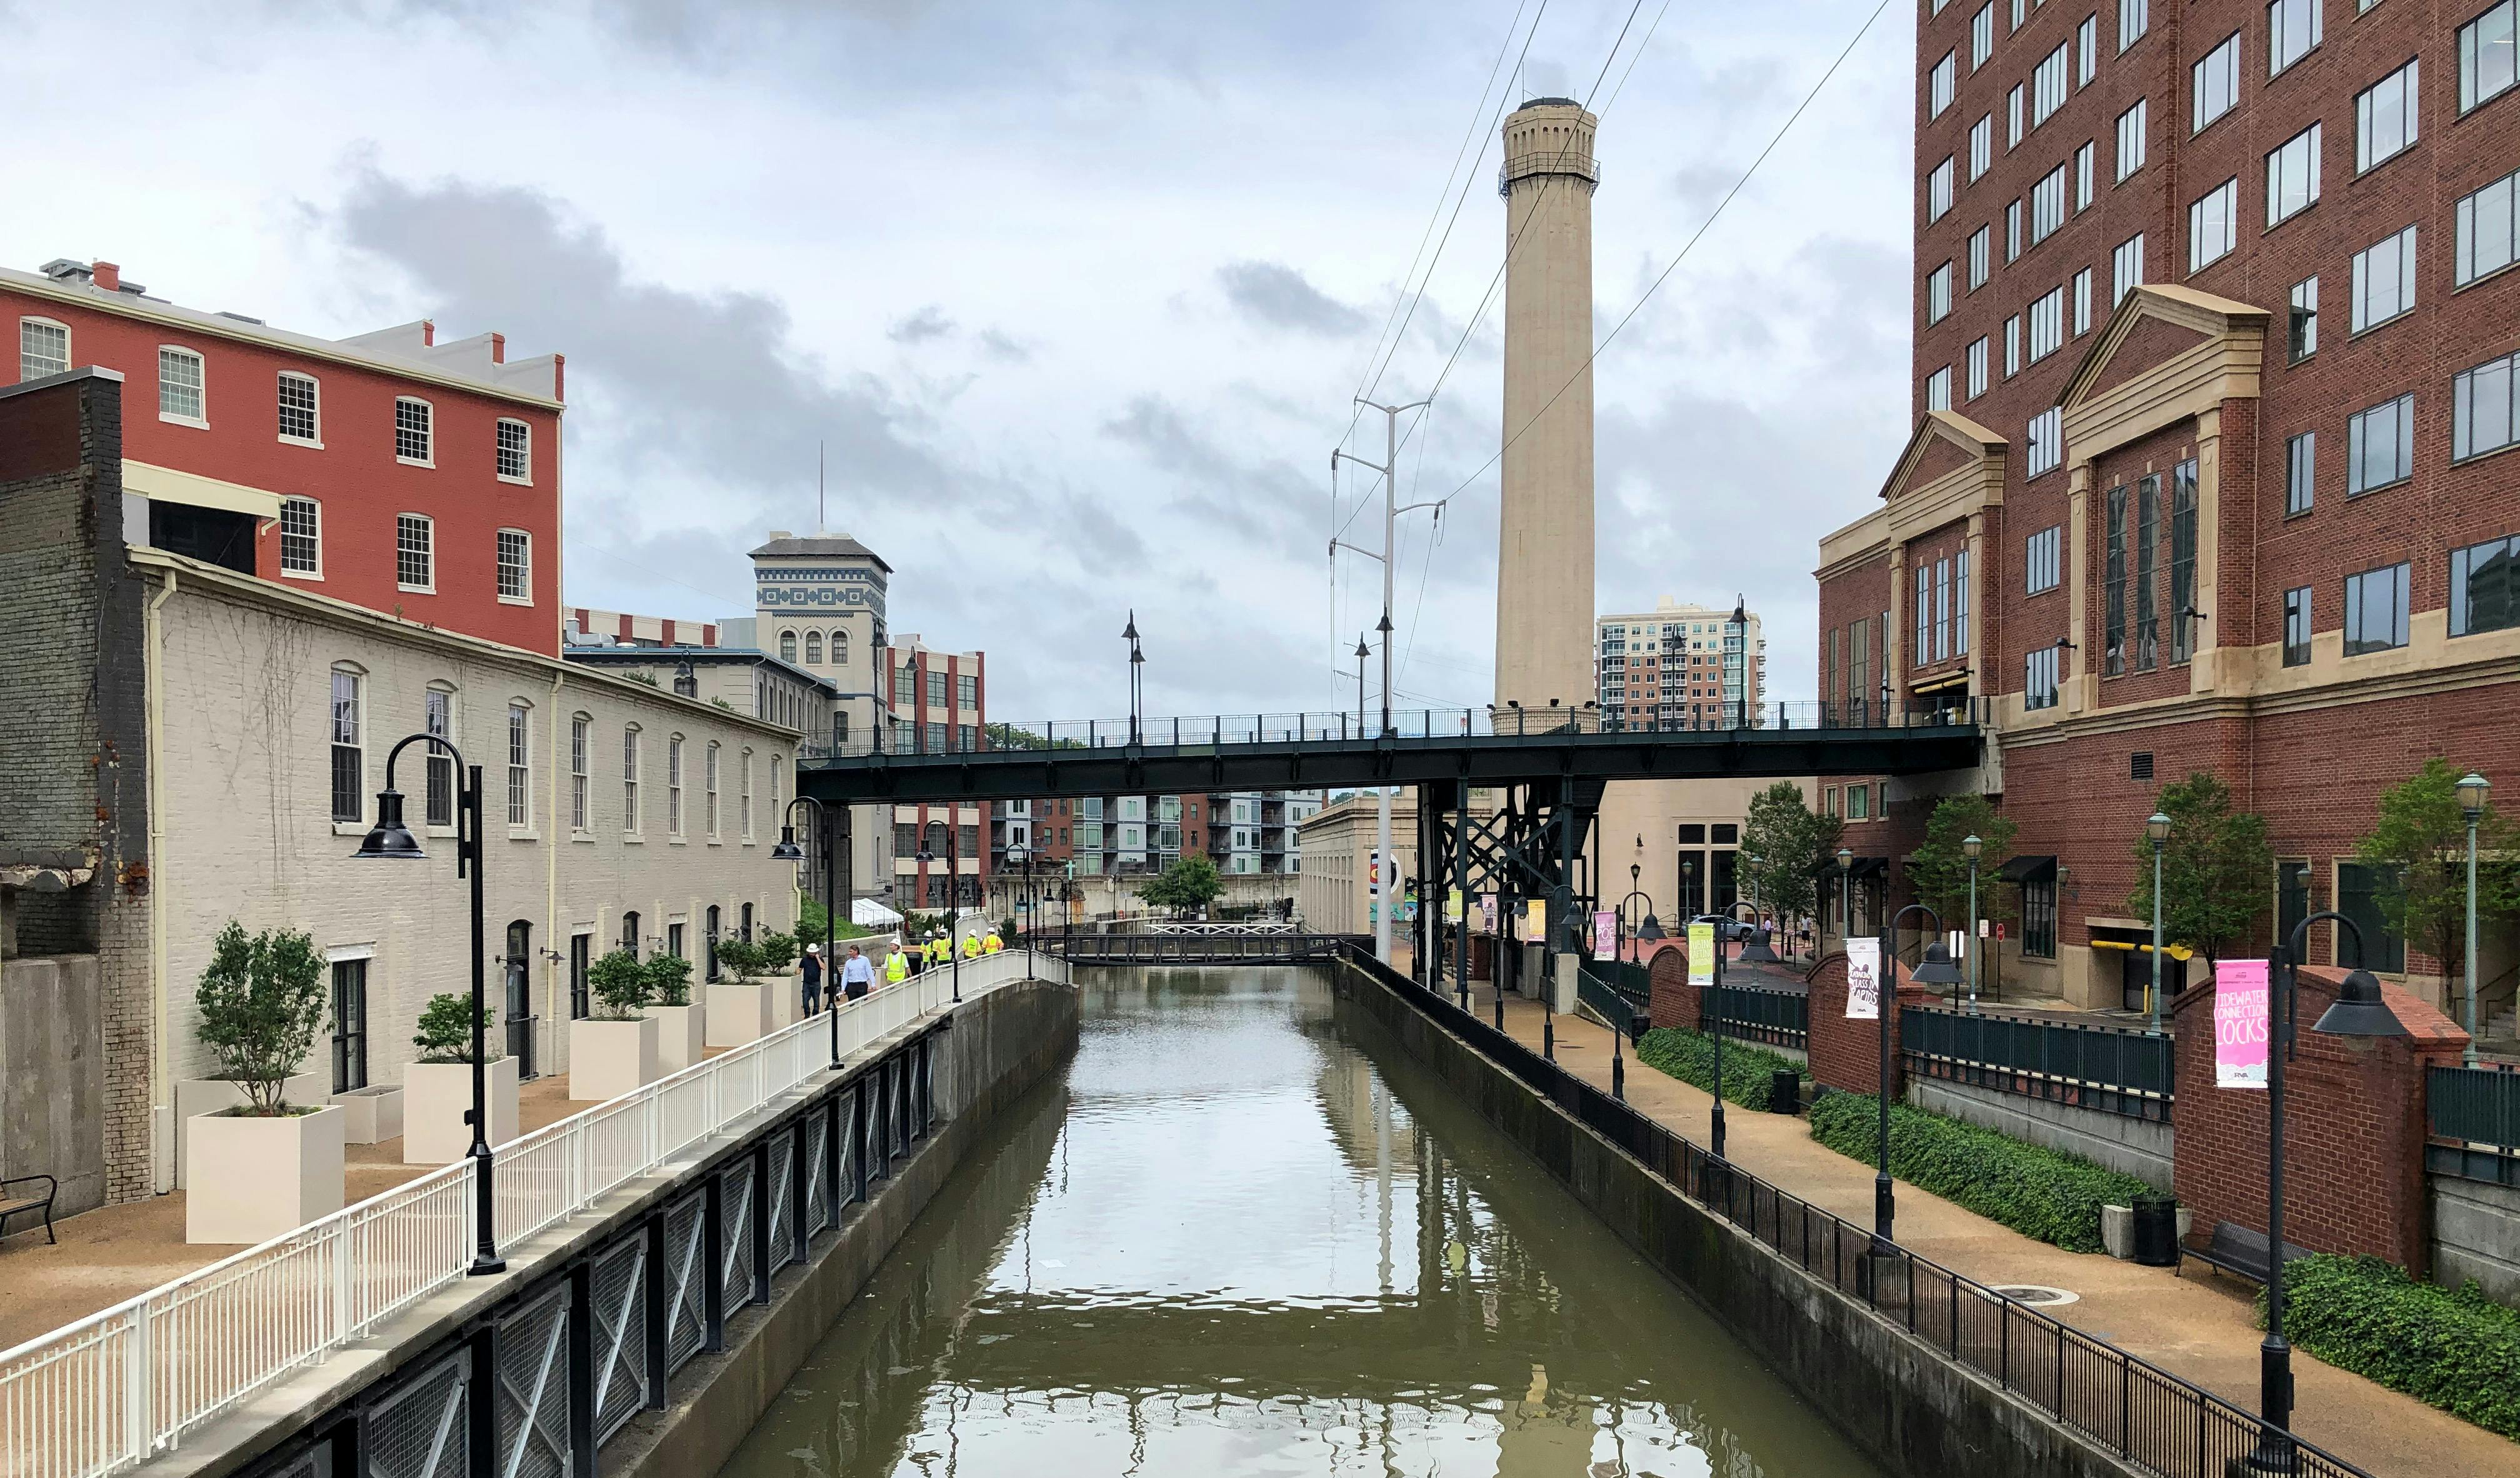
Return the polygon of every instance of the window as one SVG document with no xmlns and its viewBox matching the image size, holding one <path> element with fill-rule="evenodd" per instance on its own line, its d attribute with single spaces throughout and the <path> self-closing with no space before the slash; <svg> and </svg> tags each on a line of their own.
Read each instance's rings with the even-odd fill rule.
<svg viewBox="0 0 2520 1478">
<path fill-rule="evenodd" d="M 831 635 L 830 652 L 832 665 L 842 666 L 847 665 L 848 634 L 845 630 L 834 630 Z"/>
<path fill-rule="evenodd" d="M 499 599 L 505 602 L 530 604 L 531 595 L 530 537 L 525 531 L 502 528 L 496 536 L 497 582 Z"/>
<path fill-rule="evenodd" d="M 2312 912 L 2309 863 L 2296 859 L 2278 859 L 2275 866 L 2276 885 L 2276 940 L 2289 941 L 2297 927 Z"/>
<path fill-rule="evenodd" d="M 2035 364 L 2056 350 L 2061 344 L 2063 336 L 2063 290 L 2056 288 L 2031 303 L 2028 314 L 2029 328 L 2029 361 Z"/>
<path fill-rule="evenodd" d="M 957 708 L 974 710 L 978 707 L 977 689 L 977 679 L 975 674 L 964 673 L 957 675 L 956 684 Z"/>
<path fill-rule="evenodd" d="M 2078 213 L 2089 208 L 2094 201 L 2096 142 L 2087 140 L 2074 154 L 2075 202 L 2074 208 Z"/>
<path fill-rule="evenodd" d="M 1952 606 L 1951 596 L 1951 560 L 1947 558 L 1936 560 L 1934 571 L 1934 632 L 1933 658 L 1939 662 L 1952 654 L 1950 634 Z"/>
<path fill-rule="evenodd" d="M 2349 498 L 2404 480 L 2411 475 L 2412 396 L 2411 392 L 2358 414 L 2349 419 Z"/>
<path fill-rule="evenodd" d="M 783 630 L 779 637 L 779 656 L 782 661 L 792 663 L 798 660 L 798 649 L 797 634 L 792 630 Z"/>
<path fill-rule="evenodd" d="M 1927 380 L 1925 387 L 1925 402 L 1927 410 L 1949 410 L 1951 406 L 1952 369 L 1947 365 L 1935 371 Z"/>
<path fill-rule="evenodd" d="M 2055 470 L 2061 463 L 2061 412 L 2059 408 L 2052 407 L 2030 420 L 2028 427 L 2028 476 L 2035 477 Z"/>
<path fill-rule="evenodd" d="M 2037 183 L 2032 190 L 2030 241 L 2033 246 L 2043 242 L 2061 226 L 2066 212 L 2066 167 L 2060 164 Z"/>
<path fill-rule="evenodd" d="M 1991 115 L 1983 115 L 1970 129 L 1968 139 L 1969 164 L 1968 178 L 1972 184 L 1986 174 L 1991 166 L 1991 144 L 1992 124 Z"/>
<path fill-rule="evenodd" d="M 741 835 L 747 844 L 753 837 L 752 813 L 752 753 L 747 749 L 741 755 L 738 822 Z"/>
<path fill-rule="evenodd" d="M 1926 285 L 1926 320 L 1929 325 L 1938 323 L 1950 314 L 1952 295 L 1952 264 L 1947 261 L 1936 268 L 1929 274 Z"/>
<path fill-rule="evenodd" d="M 2311 661 L 2313 626 L 2313 591 L 2310 586 L 2285 591 L 2282 664 L 2287 667 L 2306 665 Z"/>
<path fill-rule="evenodd" d="M 706 747 L 704 755 L 704 821 L 706 833 L 714 840 L 720 832 L 719 784 L 720 745 L 712 741 Z"/>
<path fill-rule="evenodd" d="M 2007 263 L 2017 260 L 2023 250 L 2023 227 L 2022 202 L 2017 199 L 2007 203 L 2005 219 L 2007 234 L 2006 257 Z"/>
<path fill-rule="evenodd" d="M 2010 378 L 2018 373 L 2020 366 L 2019 354 L 2020 344 L 2020 317 L 2016 315 L 2005 318 L 2003 329 L 2005 359 L 2005 376 Z"/>
<path fill-rule="evenodd" d="M 2191 67 L 2191 134 L 2201 131 L 2232 109 L 2238 100 L 2240 73 L 2240 34 L 2235 32 Z"/>
<path fill-rule="evenodd" d="M 1929 117 L 1939 117 L 1952 104 L 1956 80 L 1956 56 L 1948 51 L 1934 66 L 1929 75 L 1929 93 L 1928 104 Z"/>
<path fill-rule="evenodd" d="M 318 577 L 321 573 L 320 506 L 312 499 L 291 497 L 283 500 L 279 523 L 280 541 L 280 568 L 283 573 Z"/>
<path fill-rule="evenodd" d="M 2201 614 L 2194 611 L 2195 564 L 2197 550 L 2197 462 L 2187 459 L 2173 468 L 2170 512 L 2171 566 L 2170 570 L 2171 662 L 2177 664 L 2189 661 L 2194 649 L 2194 624 Z"/>
<path fill-rule="evenodd" d="M 2017 32 L 2025 22 L 2030 0 L 2010 0 L 2009 31 Z"/>
<path fill-rule="evenodd" d="M 947 705 L 947 673 L 941 665 L 928 668 L 926 676 L 926 695 L 925 706 L 940 709 Z"/>
<path fill-rule="evenodd" d="M 637 725 L 625 726 L 623 737 L 623 830 L 627 833 L 636 834 L 642 830 L 642 817 L 639 803 L 641 771 L 640 738 L 642 733 Z"/>
<path fill-rule="evenodd" d="M 1869 786 L 1865 784 L 1853 784 L 1846 787 L 1846 817 L 1851 820 L 1869 820 Z"/>
<path fill-rule="evenodd" d="M 2451 552 L 2450 560 L 2449 635 L 2455 637 L 2520 626 L 2520 538 L 2499 538 Z"/>
<path fill-rule="evenodd" d="M 2412 60 L 2357 97 L 2357 173 L 2369 170 L 2404 152 L 2417 140 L 2418 64 Z"/>
<path fill-rule="evenodd" d="M 2453 409 L 2452 462 L 2460 462 L 2513 445 L 2515 437 L 2515 411 L 2520 411 L 2520 398 L 2514 395 L 2520 381 L 2520 354 L 2497 359 L 2453 377 Z"/>
<path fill-rule="evenodd" d="M 2092 272 L 2089 267 L 2078 271 L 2072 280 L 2073 295 L 2073 334 L 2079 336 L 2089 332 L 2092 326 Z"/>
<path fill-rule="evenodd" d="M 2097 51 L 2097 16 L 2095 14 L 2085 18 L 2078 27 L 2076 35 L 2077 55 L 2077 85 L 2087 87 L 2095 79 L 2098 62 Z"/>
<path fill-rule="evenodd" d="M 282 441 L 320 447 L 320 393 L 318 381 L 310 376 L 283 371 L 277 378 L 277 414 L 278 435 Z"/>
<path fill-rule="evenodd" d="M 332 990 L 332 1051 L 334 1094 L 343 1094 L 369 1086 L 366 996 L 368 958 L 335 960 L 331 964 Z"/>
<path fill-rule="evenodd" d="M 2034 72 L 2032 124 L 2034 128 L 2043 124 L 2062 106 L 2067 97 L 2070 60 L 2068 46 L 2060 43 L 2054 50 L 2042 60 Z"/>
<path fill-rule="evenodd" d="M 2458 201 L 2454 208 L 2455 247 L 2454 287 L 2461 287 L 2511 264 L 2515 256 L 2515 224 L 2520 218 L 2520 173 L 2497 181 Z"/>
<path fill-rule="evenodd" d="M 1932 612 L 1932 583 L 1929 571 L 1920 564 L 1916 574 L 1914 598 L 1914 647 L 1911 656 L 1911 668 L 1924 665 L 1933 660 L 1932 651 L 1933 619 Z"/>
<path fill-rule="evenodd" d="M 2208 192 L 2191 204 L 2189 271 L 2193 273 L 2228 254 L 2236 246 L 2236 177 Z"/>
<path fill-rule="evenodd" d="M 531 426 L 524 422 L 503 419 L 496 423 L 496 473 L 500 480 L 528 485 L 531 480 Z"/>
<path fill-rule="evenodd" d="M 1964 549 L 1956 553 L 1954 560 L 1954 649 L 1957 654 L 1965 654 L 1969 649 L 1969 595 L 1968 555 Z"/>
<path fill-rule="evenodd" d="M 2054 959 L 2056 951 L 2056 883 L 2051 875 L 2044 879 L 2025 881 L 2020 886 L 2023 922 L 2022 953 L 2027 958 Z"/>
<path fill-rule="evenodd" d="M 2267 156 L 2267 223 L 2270 229 L 2305 209 L 2319 200 L 2321 126 L 2317 122 Z"/>
<path fill-rule="evenodd" d="M 2459 80 L 2458 111 L 2462 115 L 2481 104 L 2509 90 L 2515 85 L 2515 20 L 2520 18 L 2520 4 L 2504 0 L 2458 29 Z"/>
<path fill-rule="evenodd" d="M 2058 649 L 2051 645 L 2032 649 L 2025 655 L 2024 704 L 2026 709 L 2039 710 L 2056 706 L 2058 699 Z"/>
<path fill-rule="evenodd" d="M 2285 514 L 2289 515 L 2308 513 L 2315 505 L 2316 430 L 2293 435 L 2287 439 L 2287 458 Z"/>
<path fill-rule="evenodd" d="M 2269 76 L 2280 73 L 2321 43 L 2323 0 L 2272 0 L 2268 6 L 2270 45 Z"/>
<path fill-rule="evenodd" d="M 1991 57 L 1995 43 L 1994 7 L 1991 0 L 1971 20 L 1971 64 L 1973 71 L 1983 67 Z"/>
<path fill-rule="evenodd" d="M 365 815 L 362 693 L 362 679 L 359 673 L 337 668 L 332 672 L 330 708 L 332 819 L 338 823 L 358 823 Z"/>
<path fill-rule="evenodd" d="M 2157 558 L 2160 505 L 2160 476 L 2154 473 L 2140 478 L 2137 488 L 2137 518 L 2135 538 L 2135 669 L 2139 672 L 2155 670 L 2159 662 L 2159 632 L 2155 574 Z"/>
<path fill-rule="evenodd" d="M 69 367 L 70 331 L 64 324 L 33 318 L 21 318 L 21 381 L 27 381 L 67 372 Z"/>
<path fill-rule="evenodd" d="M 589 754 L 591 720 L 586 714 L 577 714 L 571 720 L 569 756 L 571 787 L 571 825 L 574 831 L 583 832 L 591 830 Z"/>
<path fill-rule="evenodd" d="M 2354 255 L 2351 330 L 2358 334 L 2401 316 L 2415 307 L 2415 266 L 2417 228 L 2412 225 Z"/>
<path fill-rule="evenodd" d="M 803 659 L 808 665 L 820 665 L 823 660 L 823 637 L 819 631 L 808 631 L 804 637 Z"/>
<path fill-rule="evenodd" d="M 2105 620 L 2105 675 L 2115 677 L 2126 671 L 2127 569 L 2126 526 L 2130 490 L 2125 485 L 2110 489 L 2106 497 L 2104 603 Z"/>
<path fill-rule="evenodd" d="M 2029 535 L 2025 541 L 2025 595 L 2037 595 L 2056 588 L 2060 583 L 2061 525 L 2049 527 Z"/>
<path fill-rule="evenodd" d="M 1989 340 L 1983 336 L 1969 343 L 1967 351 L 1967 395 L 1973 399 L 1986 394 L 1988 387 L 1988 376 Z"/>
<path fill-rule="evenodd" d="M 2337 911 L 2355 923 L 2355 930 L 2334 929 L 2336 960 L 2342 964 L 2357 964 L 2375 971 L 2392 973 L 2405 971 L 2405 939 L 2390 928 L 2381 899 L 2397 891 L 2398 879 L 2392 868 L 2341 861 L 2337 862 Z M 2362 949 L 2359 959 L 2354 955 L 2358 935 Z"/>
<path fill-rule="evenodd" d="M 2017 147 L 2025 134 L 2025 89 L 2016 84 L 2007 94 L 2008 133 L 2007 138 L 2007 149 Z"/>
<path fill-rule="evenodd" d="M 398 397 L 395 404 L 395 452 L 398 461 L 419 466 L 432 466 L 432 408 L 428 402 L 407 397 Z"/>
<path fill-rule="evenodd" d="M 2318 344 L 2318 279 L 2315 276 L 2295 285 L 2291 291 L 2289 324 L 2289 361 L 2296 364 L 2315 354 Z"/>
<path fill-rule="evenodd" d="M 2147 101 L 2140 98 L 2117 118 L 2115 180 L 2121 183 L 2143 166 L 2146 157 L 2146 136 Z"/>
<path fill-rule="evenodd" d="M 2349 657 L 2407 646 L 2408 639 L 2410 585 L 2410 563 L 2402 562 L 2348 576 L 2345 581 L 2344 653 Z"/>
<path fill-rule="evenodd" d="M 507 762 L 507 822 L 512 829 L 530 827 L 530 710 L 522 703 L 512 702 L 508 710 L 506 744 Z"/>
<path fill-rule="evenodd" d="M 456 767 L 453 752 L 432 742 L 424 746 L 426 761 L 426 822 L 428 827 L 447 828 L 455 826 Z M 431 688 L 424 694 L 424 732 L 434 739 L 451 739 L 451 694 L 443 689 Z"/>
<path fill-rule="evenodd" d="M 628 911 L 622 915 L 618 944 L 620 949 L 630 954 L 634 959 L 638 958 L 642 943 L 641 917 L 636 911 Z"/>
<path fill-rule="evenodd" d="M 2143 236 L 2139 233 L 2113 248 L 2113 290 L 2112 306 L 2143 282 Z"/>
<path fill-rule="evenodd" d="M 1989 278 L 1991 246 L 1990 227 L 1981 226 L 1970 236 L 1967 246 L 1968 286 L 1971 291 L 1983 286 Z"/>
<path fill-rule="evenodd" d="M 158 351 L 158 411 L 161 419 L 197 425 L 206 424 L 204 363 L 200 354 L 185 349 L 161 346 Z"/>
<path fill-rule="evenodd" d="M 1947 156 L 1929 174 L 1927 185 L 1927 218 L 1929 223 L 1940 219 L 1952 209 L 1955 179 L 1955 160 Z"/>
<path fill-rule="evenodd" d="M 397 516 L 397 581 L 400 590 L 426 593 L 433 592 L 433 524 L 429 516 L 414 514 L 402 514 Z"/>
</svg>

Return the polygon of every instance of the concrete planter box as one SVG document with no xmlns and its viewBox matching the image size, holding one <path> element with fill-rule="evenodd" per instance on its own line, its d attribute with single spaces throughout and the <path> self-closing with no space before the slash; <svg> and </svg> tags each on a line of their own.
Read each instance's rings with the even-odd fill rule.
<svg viewBox="0 0 2520 1478">
<path fill-rule="evenodd" d="M 395 1086 L 373 1085 L 335 1096 L 333 1102 L 346 1114 L 345 1142 L 359 1144 L 371 1144 L 402 1137 L 403 1089 Z"/>
<path fill-rule="evenodd" d="M 790 970 L 782 973 L 764 976 L 761 983 L 767 988 L 770 1018 L 767 1030 L 773 1032 L 794 1024 L 802 1016 L 801 996 L 801 970 Z"/>
<path fill-rule="evenodd" d="M 657 1078 L 659 1023 L 653 1016 L 643 1016 L 628 1020 L 582 1018 L 570 1022 L 569 1060 L 569 1095 L 573 1101 L 601 1101 L 620 1097 L 652 1083 Z"/>
<path fill-rule="evenodd" d="M 702 1060 L 705 1042 L 705 1007 L 695 1004 L 684 1006 L 652 1006 L 645 1008 L 645 1014 L 658 1022 L 657 1064 L 660 1076 L 668 1075 Z"/>
<path fill-rule="evenodd" d="M 2104 1249 L 2109 1257 L 2131 1262 L 2134 1258 L 2132 1207 L 2127 1205 L 2104 1205 L 2101 1209 L 2101 1230 Z M 2176 1208 L 2176 1237 L 2182 1246 L 2187 1242 L 2192 1225 L 2192 1210 L 2183 1204 Z"/>
<path fill-rule="evenodd" d="M 188 1124 L 192 1118 L 245 1104 L 248 1100 L 241 1083 L 226 1079 L 179 1080 L 175 1088 L 176 1163 L 178 1168 L 177 1188 L 188 1187 L 189 1142 Z M 284 1080 L 283 1100 L 291 1104 L 321 1107 L 329 1100 L 327 1073 L 299 1072 Z"/>
<path fill-rule="evenodd" d="M 328 1104 L 311 1113 L 279 1117 L 235 1117 L 214 1113 L 196 1117 L 188 1138 L 187 1243 L 257 1244 L 340 1209 L 344 1205 L 346 1111 Z"/>
<path fill-rule="evenodd" d="M 773 982 L 757 980 L 743 983 L 726 982 L 708 984 L 705 996 L 705 1045 L 711 1047 L 738 1047 L 764 1036 L 770 1022 L 769 995 Z"/>
<path fill-rule="evenodd" d="M 406 1066 L 404 1088 L 404 1164 L 449 1164 L 466 1157 L 472 1138 L 465 1117 L 472 1103 L 472 1063 L 412 1063 Z M 494 1148 L 518 1137 L 519 1059 L 510 1054 L 486 1063 L 487 1141 Z"/>
</svg>

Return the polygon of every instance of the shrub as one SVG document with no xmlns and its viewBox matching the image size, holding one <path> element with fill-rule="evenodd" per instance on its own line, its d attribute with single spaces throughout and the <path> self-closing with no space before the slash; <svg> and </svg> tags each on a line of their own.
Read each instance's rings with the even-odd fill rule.
<svg viewBox="0 0 2520 1478">
<path fill-rule="evenodd" d="M 472 1059 L 472 1008 L 469 995 L 440 994 L 430 997 L 418 1019 L 418 1031 L 413 1040 L 422 1063 L 469 1063 Z M 486 1044 L 489 1030 L 496 1025 L 495 1013 L 485 1002 L 483 1017 Z M 491 1049 L 492 1059 L 502 1054 Z"/>
<path fill-rule="evenodd" d="M 2405 1271 L 2380 1259 L 2320 1254 L 2286 1261 L 2287 1335 L 2303 1349 L 2330 1365 L 2358 1373 L 2505 1437 L 2520 1438 L 2520 1311 L 2490 1301 L 2472 1279 L 2456 1291 L 2414 1279 Z M 2263 1323 L 2264 1292 L 2258 1300 Z"/>
<path fill-rule="evenodd" d="M 1894 1102 L 1891 1112 L 1891 1175 L 2033 1237 L 2078 1253 L 2101 1251 L 2100 1208 L 2109 1204 L 2131 1204 L 2133 1197 L 2151 1190 L 2145 1183 L 2077 1156 L 2021 1142 L 1997 1132 Z M 1877 1102 L 1871 1096 L 1838 1093 L 1822 1097 L 1808 1111 L 1813 1138 L 1837 1152 L 1868 1164 L 1875 1159 L 1877 1143 Z"/>
<path fill-rule="evenodd" d="M 757 941 L 756 948 L 759 953 L 762 970 L 767 973 L 776 973 L 786 969 L 797 960 L 799 942 L 794 934 L 774 931 L 765 933 Z"/>
<path fill-rule="evenodd" d="M 1635 1049 L 1638 1060 L 1675 1078 L 1711 1093 L 1714 1076 L 1714 1042 L 1712 1036 L 1680 1028 L 1658 1028 L 1645 1033 Z M 1769 1108 L 1772 1074 L 1780 1071 L 1803 1072 L 1802 1066 L 1757 1044 L 1744 1043 L 1728 1036 L 1724 1043 L 1725 1097 L 1728 1102 L 1763 1111 Z"/>
<path fill-rule="evenodd" d="M 729 936 L 717 944 L 717 957 L 721 967 L 733 974 L 737 983 L 748 983 L 765 970 L 761 946 L 739 936 Z"/>
<path fill-rule="evenodd" d="M 636 1018 L 652 999 L 648 968 L 627 949 L 616 949 L 596 960 L 588 969 L 588 981 L 594 995 L 603 1008 L 600 1014 L 614 1019 Z"/>
<path fill-rule="evenodd" d="M 198 1034 L 222 1066 L 222 1077 L 240 1084 L 247 1097 L 246 1114 L 277 1116 L 290 1111 L 282 1097 L 286 1079 L 306 1056 L 327 1014 L 326 964 L 307 934 L 280 928 L 249 936 L 233 919 L 214 940 L 211 961 L 201 976 L 196 995 L 201 1017 Z"/>
<path fill-rule="evenodd" d="M 690 978 L 693 966 L 689 960 L 669 953 L 658 953 L 644 964 L 650 995 L 654 1004 L 672 1007 L 690 1006 Z"/>
</svg>

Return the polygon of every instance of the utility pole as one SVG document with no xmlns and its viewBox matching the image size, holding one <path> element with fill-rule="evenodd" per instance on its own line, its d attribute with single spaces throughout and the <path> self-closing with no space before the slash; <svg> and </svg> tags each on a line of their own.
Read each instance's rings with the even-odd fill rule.
<svg viewBox="0 0 2520 1478">
<path fill-rule="evenodd" d="M 1342 458 L 1381 473 L 1385 490 L 1382 550 L 1378 553 L 1332 538 L 1332 556 L 1340 548 L 1380 560 L 1382 568 L 1382 607 L 1377 629 L 1381 636 L 1380 739 L 1391 739 L 1392 673 L 1391 640 L 1394 597 L 1394 531 L 1397 514 L 1424 508 L 1435 509 L 1438 521 L 1445 499 L 1400 507 L 1397 503 L 1397 416 L 1431 405 L 1431 399 L 1401 405 L 1383 405 L 1359 397 L 1354 402 L 1386 415 L 1386 463 L 1378 466 L 1334 449 L 1332 456 L 1333 470 Z M 1391 914 L 1396 895 L 1396 869 L 1390 865 L 1391 829 L 1391 789 L 1377 784 L 1377 834 L 1374 862 L 1375 958 L 1387 965 L 1391 957 Z"/>
</svg>

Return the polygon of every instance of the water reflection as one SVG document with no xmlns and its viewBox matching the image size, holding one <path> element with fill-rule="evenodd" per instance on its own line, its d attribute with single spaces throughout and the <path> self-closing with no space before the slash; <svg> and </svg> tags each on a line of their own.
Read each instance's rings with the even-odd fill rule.
<svg viewBox="0 0 2520 1478">
<path fill-rule="evenodd" d="M 781 1398 L 728 1468 L 731 1474 L 1486 1474 L 1561 1478 L 1629 1474 L 1851 1475 L 1874 1472 L 1701 1313 L 1350 1010 L 1308 969 L 1102 971 L 1087 984 L 1082 1045 L 1061 1086 L 1034 1096 L 961 1172 Z"/>
</svg>

